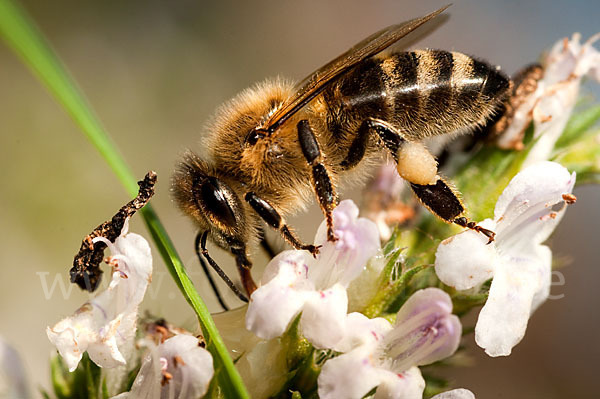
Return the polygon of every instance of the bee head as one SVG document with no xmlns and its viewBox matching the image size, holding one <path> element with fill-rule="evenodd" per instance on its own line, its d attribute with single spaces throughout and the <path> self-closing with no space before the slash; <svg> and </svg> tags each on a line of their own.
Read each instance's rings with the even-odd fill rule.
<svg viewBox="0 0 600 399">
<path fill-rule="evenodd" d="M 248 239 L 246 213 L 239 192 L 240 187 L 233 181 L 219 175 L 215 169 L 192 153 L 188 153 L 180 164 L 172 179 L 172 190 L 175 201 L 183 212 L 192 217 L 202 231 L 210 231 L 211 238 L 220 246 L 225 249 L 243 245 Z"/>
</svg>

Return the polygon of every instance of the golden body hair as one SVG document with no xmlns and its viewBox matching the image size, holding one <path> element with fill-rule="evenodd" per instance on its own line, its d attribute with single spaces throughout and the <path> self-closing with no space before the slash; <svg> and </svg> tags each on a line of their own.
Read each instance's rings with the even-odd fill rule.
<svg viewBox="0 0 600 399">
<path fill-rule="evenodd" d="M 222 106 L 208 126 L 202 143 L 207 150 L 204 160 L 191 152 L 186 155 L 173 177 L 173 193 L 178 206 L 195 221 L 202 235 L 203 255 L 217 268 L 204 246 L 208 237 L 235 256 L 246 291 L 250 294 L 256 287 L 249 274 L 251 263 L 247 256 L 247 244 L 256 240 L 263 222 L 279 231 L 293 247 L 318 253 L 318 247 L 301 243 L 285 222 L 285 217 L 305 208 L 315 193 L 327 220 L 328 240 L 335 240 L 331 213 L 337 203 L 336 187 L 341 183 L 360 179 L 367 168 L 388 153 L 397 163 L 400 174 L 411 183 L 411 187 L 422 203 L 443 220 L 481 231 L 493 240 L 493 233 L 477 226 L 462 216 L 464 209 L 455 190 L 438 175 L 435 160 L 418 141 L 427 137 L 468 131 L 490 119 L 508 94 L 509 81 L 497 68 L 460 53 L 435 50 L 422 50 L 406 52 L 381 52 L 397 40 L 441 12 L 443 8 L 427 16 L 389 27 L 366 39 L 310 76 L 298 86 L 282 80 L 267 81 L 243 92 Z"/>
</svg>

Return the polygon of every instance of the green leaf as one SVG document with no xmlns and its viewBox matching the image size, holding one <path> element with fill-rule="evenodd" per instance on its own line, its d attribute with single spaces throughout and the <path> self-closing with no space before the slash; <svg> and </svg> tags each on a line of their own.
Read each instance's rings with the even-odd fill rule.
<svg viewBox="0 0 600 399">
<path fill-rule="evenodd" d="M 137 181 L 125 161 L 119 153 L 78 88 L 76 84 L 37 28 L 22 8 L 10 0 L 0 0 L 0 35 L 13 50 L 40 80 L 69 114 L 106 161 L 130 195 L 134 196 L 137 191 Z M 198 317 L 207 344 L 207 348 L 212 354 L 215 365 L 215 376 L 219 381 L 226 397 L 247 398 L 248 393 L 219 334 L 207 308 L 192 284 L 176 251 L 162 224 L 151 206 L 147 206 L 141 211 L 147 226 L 171 275 Z"/>
<path fill-rule="evenodd" d="M 376 295 L 361 313 L 370 318 L 381 316 L 384 312 L 388 311 L 390 307 L 399 308 L 406 298 L 406 293 L 405 291 L 412 278 L 420 272 L 428 268 L 431 265 L 417 265 L 403 272 L 397 279 L 393 280 L 386 278 Z M 397 261 L 392 258 L 388 263 Z M 390 276 L 384 272 L 381 276 Z"/>
<path fill-rule="evenodd" d="M 569 171 L 577 173 L 577 185 L 600 182 L 600 132 L 593 131 L 582 136 L 578 141 L 556 153 L 553 160 L 565 166 Z"/>
<path fill-rule="evenodd" d="M 56 355 L 51 358 L 50 365 L 51 381 L 53 389 L 55 396 L 59 399 L 66 399 L 71 397 L 71 386 L 73 377 L 69 372 L 61 357 Z"/>
<path fill-rule="evenodd" d="M 596 105 L 573 114 L 569 120 L 565 129 L 561 136 L 557 141 L 555 145 L 555 150 L 560 150 L 570 146 L 576 142 L 582 139 L 582 137 L 592 132 L 594 127 L 600 119 L 600 105 Z"/>
</svg>

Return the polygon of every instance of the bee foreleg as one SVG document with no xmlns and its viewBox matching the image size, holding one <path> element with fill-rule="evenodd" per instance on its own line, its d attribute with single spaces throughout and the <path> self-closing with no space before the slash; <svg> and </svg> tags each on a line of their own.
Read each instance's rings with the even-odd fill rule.
<svg viewBox="0 0 600 399">
<path fill-rule="evenodd" d="M 293 233 L 286 224 L 281 216 L 273 207 L 270 203 L 257 196 L 254 192 L 247 192 L 244 199 L 249 203 L 254 210 L 267 224 L 280 232 L 285 240 L 296 249 L 309 251 L 314 256 L 318 255 L 319 249 L 315 246 L 302 243 Z"/>
<path fill-rule="evenodd" d="M 307 120 L 302 120 L 297 124 L 299 142 L 304 156 L 312 170 L 311 181 L 319 202 L 321 208 L 326 217 L 327 227 L 327 241 L 337 241 L 333 228 L 333 219 L 332 212 L 337 204 L 337 197 L 332 183 L 325 166 L 322 162 L 321 152 L 316 137 Z"/>
<path fill-rule="evenodd" d="M 208 234 L 208 231 L 205 231 L 202 235 L 200 239 L 201 249 L 201 253 L 206 259 L 211 266 L 241 301 L 248 302 L 248 300 L 239 290 L 231 280 L 215 261 L 210 256 L 206 247 L 206 242 Z M 242 276 L 243 283 L 247 290 L 250 295 L 253 290 L 248 291 L 248 290 L 253 284 L 255 289 L 256 287 L 252 279 L 251 275 L 246 276 L 240 272 Z M 217 291 L 213 281 L 211 284 L 216 294 L 219 299 L 218 289 Z M 199 233 L 196 240 L 196 249 L 198 246 L 198 238 L 200 237 L 200 233 Z M 247 283 L 245 280 L 249 277 L 251 283 Z M 208 277 L 208 270 L 205 270 Z M 208 280 L 212 280 L 210 276 Z"/>
<path fill-rule="evenodd" d="M 204 273 L 207 278 L 212 289 L 218 301 L 221 306 L 226 312 L 229 308 L 226 304 L 214 280 L 211 275 L 209 270 L 202 256 L 201 249 L 201 242 L 203 234 L 200 230 L 196 236 L 194 247 L 196 254 Z M 220 268 L 219 268 L 225 277 L 224 279 L 230 280 Z"/>
</svg>

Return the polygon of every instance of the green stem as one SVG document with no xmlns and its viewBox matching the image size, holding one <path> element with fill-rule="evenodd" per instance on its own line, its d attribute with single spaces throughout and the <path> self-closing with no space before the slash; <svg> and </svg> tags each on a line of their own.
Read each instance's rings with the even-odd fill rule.
<svg viewBox="0 0 600 399">
<path fill-rule="evenodd" d="M 105 131 L 72 78 L 26 13 L 21 7 L 10 0 L 0 0 L 0 35 L 14 51 L 49 90 L 74 120 L 112 169 L 130 196 L 135 196 L 137 192 L 137 180 Z M 214 359 L 217 378 L 226 397 L 230 398 L 245 398 L 249 397 L 244 385 L 222 340 L 206 306 L 195 289 L 169 237 L 155 212 L 150 206 L 146 206 L 142 212 L 146 224 L 169 271 L 188 302 L 197 314 L 203 333 Z"/>
</svg>

